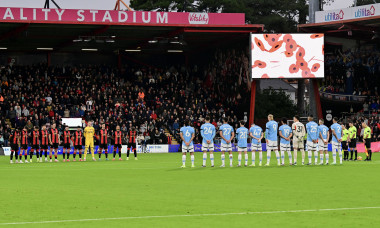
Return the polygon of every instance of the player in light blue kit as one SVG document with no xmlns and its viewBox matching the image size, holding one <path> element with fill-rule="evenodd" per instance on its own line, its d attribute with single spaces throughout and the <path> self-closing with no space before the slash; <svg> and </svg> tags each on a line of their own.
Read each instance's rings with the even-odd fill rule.
<svg viewBox="0 0 380 228">
<path fill-rule="evenodd" d="M 318 133 L 318 137 L 319 135 L 318 141 L 318 145 L 320 153 L 320 165 L 323 165 L 324 156 L 324 152 L 326 156 L 326 163 L 324 164 L 328 165 L 329 163 L 328 143 L 329 137 L 329 131 L 328 127 L 324 125 L 324 120 L 322 119 L 319 120 Z"/>
<path fill-rule="evenodd" d="M 284 118 L 281 120 L 281 124 L 282 124 L 279 128 L 280 143 L 281 159 L 281 165 L 284 165 L 285 157 L 285 151 L 287 151 L 289 160 L 289 164 L 292 165 L 292 156 L 290 144 L 290 140 L 292 137 L 292 131 L 291 127 L 286 124 L 288 119 Z"/>
<path fill-rule="evenodd" d="M 244 151 L 245 159 L 245 166 L 249 165 L 248 164 L 247 144 L 248 133 L 248 129 L 244 127 L 245 123 L 242 119 L 240 122 L 240 128 L 237 129 L 236 132 L 237 137 L 238 141 L 238 167 L 241 167 L 242 151 Z"/>
<path fill-rule="evenodd" d="M 214 140 L 213 142 L 216 133 L 214 125 L 210 124 L 210 118 L 208 115 L 205 119 L 205 125 L 204 123 L 201 127 L 201 135 L 203 139 L 202 142 L 203 159 L 203 163 L 202 167 L 206 167 L 207 153 L 207 149 L 210 153 L 211 167 L 214 167 L 214 157 L 213 153 L 214 149 Z"/>
<path fill-rule="evenodd" d="M 252 164 L 249 166 L 255 166 L 255 152 L 258 151 L 259 151 L 259 166 L 263 165 L 262 164 L 262 145 L 261 141 L 264 135 L 264 134 L 261 127 L 256 125 L 253 122 L 250 129 L 251 142 L 252 160 Z"/>
<path fill-rule="evenodd" d="M 308 159 L 309 161 L 307 165 L 311 165 L 312 155 L 312 151 L 314 151 L 315 165 L 319 164 L 318 163 L 318 153 L 317 149 L 318 139 L 318 124 L 313 121 L 313 116 L 311 115 L 308 116 L 308 121 L 310 121 L 306 124 L 307 136 L 307 141 Z"/>
<path fill-rule="evenodd" d="M 332 132 L 332 142 L 331 140 L 332 145 L 332 149 L 333 161 L 332 165 L 336 165 L 336 153 L 338 150 L 340 160 L 340 164 L 342 164 L 342 151 L 341 144 L 342 138 L 341 140 L 342 134 L 342 129 L 341 125 L 337 123 L 338 121 L 337 117 L 334 117 L 333 119 L 333 123 L 330 127 Z"/>
<path fill-rule="evenodd" d="M 267 162 L 265 166 L 270 166 L 271 150 L 274 150 L 276 155 L 277 160 L 277 164 L 280 165 L 280 158 L 278 150 L 277 139 L 277 137 L 278 123 L 273 120 L 273 116 L 274 115 L 270 114 L 268 116 L 268 121 L 266 124 L 266 136 L 267 156 Z"/>
<path fill-rule="evenodd" d="M 233 166 L 232 161 L 233 163 L 232 147 L 232 143 L 230 142 L 234 139 L 235 135 L 234 130 L 228 123 L 228 121 L 227 117 L 224 117 L 223 120 L 223 125 L 219 128 L 221 139 L 222 137 L 221 144 L 221 155 L 222 163 L 221 167 L 225 167 L 225 152 L 227 151 L 229 152 L 230 166 L 231 167 Z"/>
<path fill-rule="evenodd" d="M 185 120 L 185 126 L 180 129 L 180 136 L 182 140 L 182 166 L 180 167 L 185 168 L 186 166 L 186 152 L 190 152 L 192 165 L 191 166 L 193 169 L 194 165 L 194 151 L 193 140 L 195 136 L 195 132 L 193 127 L 190 126 L 190 122 L 189 120 Z"/>
</svg>

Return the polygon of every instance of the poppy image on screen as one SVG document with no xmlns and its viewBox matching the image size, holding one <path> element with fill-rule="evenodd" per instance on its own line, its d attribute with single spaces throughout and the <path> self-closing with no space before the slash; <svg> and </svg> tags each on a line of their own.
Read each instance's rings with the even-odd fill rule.
<svg viewBox="0 0 380 228">
<path fill-rule="evenodd" d="M 324 78 L 324 34 L 251 34 L 251 52 L 252 78 Z"/>
</svg>

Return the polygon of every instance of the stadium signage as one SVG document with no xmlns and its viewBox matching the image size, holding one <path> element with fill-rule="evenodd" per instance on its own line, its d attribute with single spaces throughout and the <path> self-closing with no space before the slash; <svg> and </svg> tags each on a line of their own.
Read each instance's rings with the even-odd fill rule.
<svg viewBox="0 0 380 228">
<path fill-rule="evenodd" d="M 346 8 L 342 9 L 326 11 L 317 11 L 315 14 L 315 22 L 317 23 L 334 21 L 338 21 L 354 19 L 361 18 L 376 16 L 380 16 L 380 3 L 378 4 L 367 5 L 356 7 Z"/>
<path fill-rule="evenodd" d="M 151 24 L 186 25 L 195 24 L 199 25 L 203 24 L 218 25 L 245 25 L 245 14 L 239 13 L 194 13 L 172 12 L 157 12 L 135 11 L 96 10 L 70 9 L 52 9 L 30 8 L 12 8 L 0 7 L 0 21 L 7 22 L 50 23 L 52 22 L 66 24 L 64 23 L 75 24 Z"/>
</svg>

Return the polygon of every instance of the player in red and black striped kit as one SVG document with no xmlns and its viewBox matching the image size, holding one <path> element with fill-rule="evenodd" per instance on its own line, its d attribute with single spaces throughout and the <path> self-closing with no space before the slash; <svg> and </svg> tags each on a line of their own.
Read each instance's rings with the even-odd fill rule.
<svg viewBox="0 0 380 228">
<path fill-rule="evenodd" d="M 83 142 L 83 134 L 80 127 L 78 125 L 77 129 L 74 134 L 73 137 L 74 148 L 73 161 L 76 161 L 76 154 L 79 150 L 79 157 L 81 162 L 82 160 Z"/>
<path fill-rule="evenodd" d="M 122 160 L 121 156 L 122 140 L 122 131 L 121 133 L 120 128 L 119 124 L 116 128 L 116 131 L 113 133 L 114 145 L 113 160 L 115 160 L 116 152 L 117 148 L 118 150 L 119 156 L 119 160 Z"/>
<path fill-rule="evenodd" d="M 18 129 L 16 128 L 10 136 L 9 140 L 11 149 L 10 159 L 10 163 L 13 163 L 13 154 L 15 157 L 15 163 L 18 163 L 18 153 L 20 141 L 20 133 Z"/>
<path fill-rule="evenodd" d="M 21 147 L 19 157 L 19 163 L 23 163 L 22 160 L 22 155 L 24 151 L 25 164 L 26 163 L 28 163 L 27 158 L 28 141 L 28 133 L 26 127 L 24 127 L 21 133 Z"/>
<path fill-rule="evenodd" d="M 32 158 L 35 150 L 37 158 L 37 162 L 39 162 L 40 143 L 40 134 L 38 126 L 35 126 L 34 129 L 31 134 L 32 138 L 31 142 L 32 142 L 30 153 L 30 162 L 32 162 Z M 41 160 L 42 162 L 42 159 Z"/>
<path fill-rule="evenodd" d="M 129 160 L 129 157 L 130 151 L 133 151 L 135 159 L 136 161 L 137 159 L 137 154 L 136 141 L 136 137 L 137 133 L 134 127 L 129 131 L 129 138 L 127 152 L 127 160 Z"/>
<path fill-rule="evenodd" d="M 45 158 L 45 162 L 47 162 L 47 154 L 49 143 L 49 134 L 47 130 L 46 129 L 46 125 L 43 125 L 41 130 L 40 133 L 41 140 L 39 141 L 41 142 L 40 145 L 40 161 L 42 161 L 42 154 L 44 151 Z"/>
<path fill-rule="evenodd" d="M 98 137 L 99 141 L 99 147 L 98 152 L 99 160 L 101 159 L 101 155 L 104 149 L 105 153 L 106 160 L 108 160 L 108 132 L 105 126 L 105 124 L 102 124 L 102 129 L 100 129 Z"/>
<path fill-rule="evenodd" d="M 66 125 L 63 135 L 63 162 L 65 162 L 65 155 L 67 154 L 67 160 L 66 160 L 67 162 L 71 161 L 69 159 L 71 147 L 70 142 L 71 144 L 71 136 L 68 125 L 67 127 Z"/>
<path fill-rule="evenodd" d="M 58 147 L 60 143 L 60 139 L 58 131 L 56 128 L 56 124 L 54 123 L 53 123 L 51 128 L 49 132 L 50 151 L 50 162 L 52 162 L 52 154 L 54 153 L 55 158 L 55 162 L 58 162 L 57 155 L 58 151 Z"/>
</svg>

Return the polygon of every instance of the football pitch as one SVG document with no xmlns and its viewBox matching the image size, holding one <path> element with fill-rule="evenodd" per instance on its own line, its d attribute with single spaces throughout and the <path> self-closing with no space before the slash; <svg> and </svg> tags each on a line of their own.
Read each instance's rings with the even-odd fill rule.
<svg viewBox="0 0 380 228">
<path fill-rule="evenodd" d="M 238 153 L 234 154 L 234 167 L 220 168 L 220 153 L 215 153 L 216 168 L 202 168 L 202 153 L 196 153 L 195 168 L 181 168 L 181 152 L 169 154 L 139 154 L 139 160 L 119 161 L 101 161 L 18 164 L 9 164 L 9 157 L 0 156 L 0 227 L 254 227 L 377 227 L 380 222 L 380 185 L 378 176 L 380 172 L 380 153 L 374 153 L 372 162 L 346 162 L 342 165 L 300 166 L 301 153 L 298 156 L 298 166 L 277 167 L 276 159 L 272 157 L 271 167 L 236 167 Z M 187 156 L 187 166 L 190 167 L 190 156 Z M 263 153 L 264 163 L 267 158 Z M 330 153 L 330 164 L 333 159 Z"/>
</svg>

